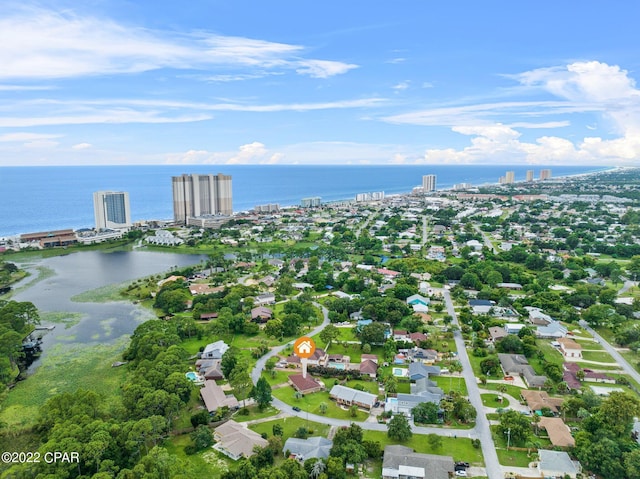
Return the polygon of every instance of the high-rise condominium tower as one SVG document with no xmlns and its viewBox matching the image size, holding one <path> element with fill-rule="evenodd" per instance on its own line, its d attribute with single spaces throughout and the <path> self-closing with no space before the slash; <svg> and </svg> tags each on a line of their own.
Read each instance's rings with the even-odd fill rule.
<svg viewBox="0 0 640 479">
<path fill-rule="evenodd" d="M 515 172 L 513 171 L 507 171 L 505 175 L 505 179 L 504 183 L 507 184 L 511 184 L 515 182 Z"/>
<path fill-rule="evenodd" d="M 549 169 L 541 169 L 540 172 L 540 180 L 546 180 L 551 178 L 551 170 Z"/>
<path fill-rule="evenodd" d="M 93 193 L 94 207 L 95 226 L 97 230 L 128 228 L 132 226 L 129 196 L 128 192 L 97 191 Z"/>
<path fill-rule="evenodd" d="M 422 179 L 422 184 L 423 192 L 425 193 L 432 192 L 436 190 L 436 175 L 424 175 Z"/>
<path fill-rule="evenodd" d="M 532 182 L 534 177 L 534 170 L 527 170 L 526 173 L 526 181 L 528 182 Z"/>
<path fill-rule="evenodd" d="M 172 178 L 174 219 L 178 223 L 186 224 L 188 218 L 209 215 L 231 215 L 233 211 L 232 206 L 232 180 L 230 175 L 217 174 L 217 175 L 184 174 Z"/>
</svg>

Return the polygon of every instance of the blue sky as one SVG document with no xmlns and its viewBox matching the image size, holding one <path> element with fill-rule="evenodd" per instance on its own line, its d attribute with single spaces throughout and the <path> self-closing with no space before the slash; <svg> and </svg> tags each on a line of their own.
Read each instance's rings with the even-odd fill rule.
<svg viewBox="0 0 640 479">
<path fill-rule="evenodd" d="M 640 89 L 635 85 L 640 73 L 639 2 L 625 0 L 597 1 L 396 1 L 223 1 L 111 0 L 18 2 L 5 0 L 0 5 L 0 166 L 126 164 L 532 164 L 637 165 L 640 154 Z"/>
</svg>

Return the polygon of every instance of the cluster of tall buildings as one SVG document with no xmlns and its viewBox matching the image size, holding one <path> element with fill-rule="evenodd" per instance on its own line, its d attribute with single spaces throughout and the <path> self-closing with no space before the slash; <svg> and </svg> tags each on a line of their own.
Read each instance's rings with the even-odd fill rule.
<svg viewBox="0 0 640 479">
<path fill-rule="evenodd" d="M 184 174 L 180 176 L 172 177 L 174 221 L 179 224 L 200 226 L 205 225 L 210 226 L 219 222 L 222 217 L 233 214 L 232 199 L 232 179 L 230 175 L 216 174 Z M 132 226 L 129 196 L 128 192 L 108 191 L 98 191 L 93 194 L 95 225 L 96 230 L 126 229 Z M 275 205 L 267 205 L 270 211 Z M 276 211 L 280 207 L 275 204 Z"/>
<path fill-rule="evenodd" d="M 372 192 L 362 193 L 356 194 L 355 199 L 356 202 L 367 202 L 372 201 L 383 200 L 385 196 L 384 190 L 379 192 Z"/>
<path fill-rule="evenodd" d="M 504 176 L 499 177 L 499 184 L 511 184 L 515 183 L 515 171 L 507 171 Z M 551 169 L 541 169 L 539 175 L 539 180 L 542 181 L 547 180 L 551 178 Z M 530 182 L 534 181 L 534 170 L 526 170 L 526 176 L 525 181 Z"/>
<path fill-rule="evenodd" d="M 308 198 L 303 198 L 301 201 L 301 207 L 306 208 L 320 207 L 322 202 L 322 201 L 321 197 L 306 197 Z"/>
<path fill-rule="evenodd" d="M 227 216 L 232 214 L 232 179 L 230 175 L 216 174 L 184 174 L 180 176 L 172 177 L 174 222 L 181 224 L 190 225 L 189 220 L 202 217 L 223 215 Z"/>
</svg>

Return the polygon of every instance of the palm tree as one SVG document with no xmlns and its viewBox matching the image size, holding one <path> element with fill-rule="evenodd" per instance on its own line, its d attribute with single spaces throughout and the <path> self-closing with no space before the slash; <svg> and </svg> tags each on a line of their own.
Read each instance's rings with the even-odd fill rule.
<svg viewBox="0 0 640 479">
<path fill-rule="evenodd" d="M 325 463 L 320 459 L 318 459 L 313 465 L 311 470 L 310 475 L 312 479 L 316 479 L 325 471 L 326 467 Z"/>
<path fill-rule="evenodd" d="M 504 384 L 499 384 L 497 387 L 498 391 L 501 393 L 500 396 L 500 401 L 502 402 L 504 399 L 504 392 L 505 394 L 507 390 L 507 386 Z"/>
<path fill-rule="evenodd" d="M 323 402 L 319 404 L 319 412 L 324 415 L 327 411 L 328 410 L 328 406 L 327 403 Z"/>
</svg>

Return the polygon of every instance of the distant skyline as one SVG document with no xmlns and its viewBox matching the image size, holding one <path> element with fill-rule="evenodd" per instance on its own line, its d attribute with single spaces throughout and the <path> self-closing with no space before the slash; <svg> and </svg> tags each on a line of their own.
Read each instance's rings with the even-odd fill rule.
<svg viewBox="0 0 640 479">
<path fill-rule="evenodd" d="M 640 15 L 640 3 L 617 0 L 605 3 L 598 1 L 476 2 L 290 1 L 265 2 L 204 0 L 184 3 L 163 0 L 23 1 L 5 0 L 0 7 L 0 166 L 132 164 L 496 164 L 637 166 L 640 155 L 640 59 L 636 20 Z"/>
</svg>

